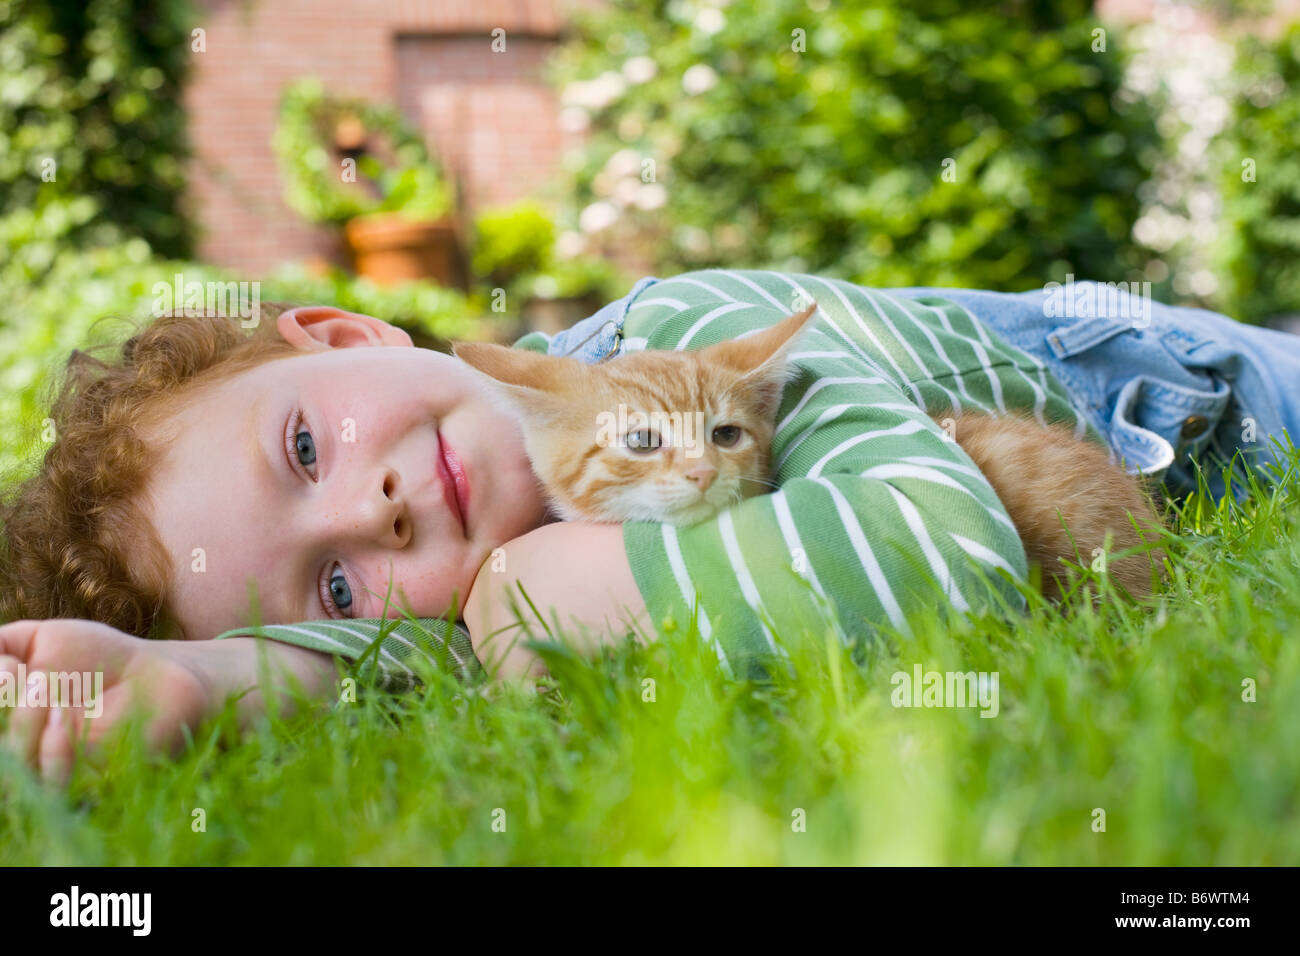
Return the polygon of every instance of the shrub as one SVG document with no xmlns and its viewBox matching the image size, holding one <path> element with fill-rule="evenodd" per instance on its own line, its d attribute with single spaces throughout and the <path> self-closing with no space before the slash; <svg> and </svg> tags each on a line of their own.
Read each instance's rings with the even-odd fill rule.
<svg viewBox="0 0 1300 956">
<path fill-rule="evenodd" d="M 824 272 L 876 285 L 951 284 L 1003 289 L 1026 289 L 1063 274 L 1120 278 L 1143 261 L 1129 234 L 1157 133 L 1142 105 L 1122 110 L 1115 104 L 1124 60 L 1113 30 L 1099 51 L 1089 2 L 1078 0 L 1055 3 L 1007 2 L 996 16 L 954 0 L 882 0 L 869 6 L 798 0 L 737 0 L 724 6 L 671 0 L 616 0 L 580 19 L 576 37 L 559 56 L 556 75 L 564 82 L 565 125 L 592 130 L 586 159 L 572 188 L 585 209 L 580 220 L 589 235 L 626 228 L 627 234 L 649 237 L 651 257 L 662 271 L 740 263 Z"/>
<path fill-rule="evenodd" d="M 394 107 L 328 95 L 319 79 L 307 77 L 287 87 L 283 95 L 273 146 L 286 184 L 285 201 L 309 222 L 340 224 L 356 216 L 377 212 L 398 211 L 428 219 L 438 219 L 452 208 L 452 194 L 421 139 Z M 335 137 L 346 127 L 346 135 L 357 139 L 357 156 L 345 156 L 335 146 Z M 355 160 L 355 178 L 344 179 L 344 161 Z"/>
<path fill-rule="evenodd" d="M 181 90 L 190 50 L 190 3 L 181 0 L 0 0 L 0 71 L 4 78 L 0 102 L 0 260 L 17 261 L 33 277 L 52 265 L 59 244 L 93 245 L 138 235 L 166 256 L 183 256 L 190 252 L 190 228 L 180 212 L 186 139 Z"/>
<path fill-rule="evenodd" d="M 490 286 L 507 290 L 507 311 L 513 311 L 531 300 L 577 299 L 593 311 L 601 304 L 626 292 L 632 283 L 617 266 L 598 256 L 573 254 L 557 243 L 555 224 L 547 210 L 535 200 L 527 199 L 508 205 L 485 209 L 475 220 L 474 272 L 479 279 Z"/>
<path fill-rule="evenodd" d="M 1300 23 L 1273 42 L 1246 35 L 1238 48 L 1234 84 L 1238 90 L 1233 117 L 1219 144 L 1223 205 L 1219 256 L 1222 296 L 1219 307 L 1232 316 L 1256 322 L 1285 313 L 1300 313 L 1300 155 L 1297 151 L 1296 132 L 1300 125 L 1300 47 Z"/>
<path fill-rule="evenodd" d="M 475 219 L 475 246 L 473 256 L 473 267 L 476 274 L 493 283 L 504 283 L 524 272 L 542 268 L 550 258 L 555 239 L 554 223 L 542 205 L 530 199 L 513 204 L 486 209 Z"/>
</svg>

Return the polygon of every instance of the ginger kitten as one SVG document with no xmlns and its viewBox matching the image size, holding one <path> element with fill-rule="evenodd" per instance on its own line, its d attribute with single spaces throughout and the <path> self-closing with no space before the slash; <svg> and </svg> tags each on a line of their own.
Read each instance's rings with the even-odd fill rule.
<svg viewBox="0 0 1300 956">
<path fill-rule="evenodd" d="M 647 520 L 678 524 L 696 523 L 742 499 L 771 490 L 769 454 L 782 389 L 798 368 L 783 361 L 786 353 L 815 310 L 814 305 L 760 332 L 696 350 L 651 350 L 636 352 L 594 366 L 569 357 L 548 356 L 488 343 L 454 343 L 454 355 L 498 381 L 505 398 L 523 413 L 526 451 L 556 513 L 563 519 L 614 522 Z"/>
<path fill-rule="evenodd" d="M 566 520 L 617 522 L 647 520 L 683 525 L 696 523 L 743 499 L 775 489 L 768 473 L 770 448 L 783 387 L 798 370 L 784 359 L 816 311 L 815 304 L 763 331 L 696 350 L 646 350 L 595 365 L 486 343 L 454 343 L 454 355 L 498 382 L 498 395 L 522 414 L 526 451 L 557 515 Z M 1030 563 L 1043 566 L 1043 594 L 1057 599 L 1068 576 L 1061 559 L 1088 565 L 1111 533 L 1110 553 L 1142 544 L 1129 514 L 1146 530 L 1160 527 L 1143 489 L 1095 443 L 1079 439 L 1064 425 L 1043 426 L 1024 415 L 930 413 L 939 423 L 952 419 L 951 435 L 989 479 L 1023 540 Z M 1110 562 L 1108 570 L 1125 590 L 1138 597 L 1150 594 L 1150 562 L 1141 554 Z"/>
<path fill-rule="evenodd" d="M 1039 565 L 1043 568 L 1042 593 L 1051 601 L 1060 598 L 1071 574 L 1060 561 L 1091 567 L 1098 549 L 1104 549 L 1107 570 L 1112 580 L 1135 598 L 1150 595 L 1152 562 L 1143 552 L 1112 560 L 1112 554 L 1144 546 L 1140 527 L 1148 539 L 1157 538 L 1162 524 L 1139 480 L 1109 460 L 1107 449 L 1093 442 L 1075 437 L 1071 428 L 1054 423 L 1045 427 L 1031 417 L 1016 414 L 995 417 L 977 412 L 931 414 L 941 424 L 950 419 L 952 436 L 985 475 L 1003 503 L 1024 544 L 1030 566 Z M 1105 545 L 1108 531 L 1111 535 L 1109 549 Z"/>
</svg>

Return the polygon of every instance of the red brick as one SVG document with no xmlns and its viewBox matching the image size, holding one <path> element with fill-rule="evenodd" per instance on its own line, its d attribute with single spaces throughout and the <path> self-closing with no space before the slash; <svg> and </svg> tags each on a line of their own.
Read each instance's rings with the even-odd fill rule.
<svg viewBox="0 0 1300 956">
<path fill-rule="evenodd" d="M 191 164 L 189 206 L 198 218 L 201 257 L 251 275 L 264 272 L 277 263 L 339 253 L 337 232 L 309 225 L 285 206 L 281 181 L 271 146 L 281 91 L 300 76 L 319 75 L 332 91 L 396 102 L 463 187 L 467 216 L 486 205 L 509 201 L 539 190 L 558 170 L 564 149 L 573 147 L 576 138 L 557 129 L 558 99 L 541 78 L 541 69 L 573 0 L 287 0 L 250 4 L 200 0 L 194 24 L 206 30 L 206 53 L 191 53 L 192 74 L 185 96 L 195 161 Z M 507 53 L 492 54 L 490 30 L 499 26 L 507 30 Z"/>
</svg>

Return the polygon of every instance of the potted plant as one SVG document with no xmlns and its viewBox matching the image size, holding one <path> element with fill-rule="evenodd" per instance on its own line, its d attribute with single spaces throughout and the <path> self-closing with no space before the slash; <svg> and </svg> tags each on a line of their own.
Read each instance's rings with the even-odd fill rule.
<svg viewBox="0 0 1300 956">
<path fill-rule="evenodd" d="M 283 98 L 274 146 L 286 184 L 286 202 L 309 221 L 341 226 L 358 274 L 382 284 L 429 277 L 447 286 L 464 286 L 453 191 L 419 138 L 394 108 L 327 95 L 318 79 L 305 79 L 288 87 Z"/>
<path fill-rule="evenodd" d="M 450 215 L 450 204 L 443 183 L 419 167 L 405 171 L 389 196 L 372 211 L 349 219 L 345 225 L 345 236 L 352 253 L 357 273 L 382 284 L 429 277 L 446 286 L 463 286 L 457 223 Z"/>
</svg>

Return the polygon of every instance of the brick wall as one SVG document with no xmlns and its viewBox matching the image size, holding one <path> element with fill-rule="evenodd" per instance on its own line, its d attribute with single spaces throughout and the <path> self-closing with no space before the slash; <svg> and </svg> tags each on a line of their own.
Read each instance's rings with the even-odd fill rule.
<svg viewBox="0 0 1300 956">
<path fill-rule="evenodd" d="M 536 192 L 557 169 L 566 142 L 556 123 L 556 100 L 539 74 L 564 20 L 565 0 L 263 0 L 200 0 L 195 25 L 204 29 L 206 51 L 192 53 L 192 74 L 185 98 L 194 157 L 190 171 L 190 209 L 200 231 L 199 254 L 203 259 L 255 275 L 280 262 L 318 257 L 343 261 L 336 231 L 307 224 L 282 202 L 283 187 L 271 147 L 279 98 L 285 86 L 303 75 L 317 75 L 335 93 L 396 102 L 462 186 L 470 209 Z M 506 52 L 491 51 L 491 30 L 506 29 Z"/>
<path fill-rule="evenodd" d="M 508 37 L 504 54 L 487 53 L 482 36 L 433 36 L 422 34 L 399 36 L 396 45 L 398 105 L 436 149 L 446 169 L 463 188 L 464 196 L 473 207 L 498 203 L 543 190 L 553 175 L 566 141 L 557 124 L 558 102 L 554 91 L 538 80 L 554 41 L 539 37 Z"/>
</svg>

